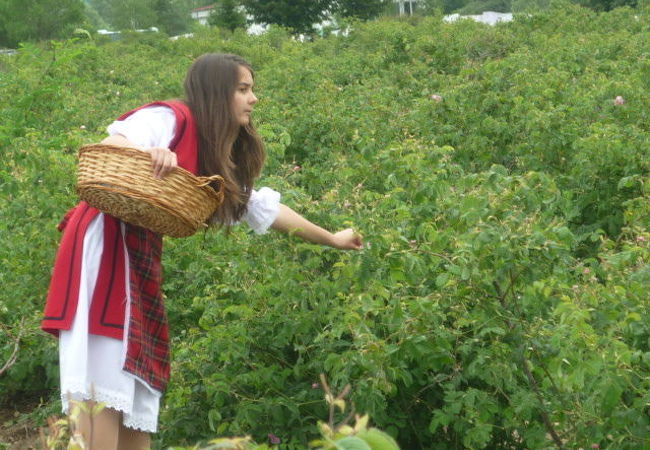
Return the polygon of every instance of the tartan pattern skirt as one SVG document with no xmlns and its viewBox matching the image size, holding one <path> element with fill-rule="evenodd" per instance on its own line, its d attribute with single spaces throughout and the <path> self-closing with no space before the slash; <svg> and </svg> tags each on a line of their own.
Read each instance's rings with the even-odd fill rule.
<svg viewBox="0 0 650 450">
<path fill-rule="evenodd" d="M 126 357 L 127 343 L 127 332 L 121 341 L 110 337 L 88 334 L 88 314 L 98 272 L 103 242 L 103 214 L 99 214 L 91 223 L 84 238 L 84 245 L 78 306 L 71 330 L 61 330 L 59 343 L 61 386 L 61 395 L 64 413 L 68 413 L 71 401 L 92 400 L 104 403 L 108 407 L 122 412 L 123 424 L 127 427 L 147 432 L 156 432 L 161 392 L 152 388 L 140 378 L 123 370 Z M 125 325 L 129 323 L 130 296 L 127 296 Z"/>
</svg>

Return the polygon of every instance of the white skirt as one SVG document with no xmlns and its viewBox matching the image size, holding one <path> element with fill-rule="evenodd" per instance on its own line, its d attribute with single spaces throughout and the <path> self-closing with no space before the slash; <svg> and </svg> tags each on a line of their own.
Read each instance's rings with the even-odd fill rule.
<svg viewBox="0 0 650 450">
<path fill-rule="evenodd" d="M 127 293 L 124 335 L 123 341 L 102 336 L 88 334 L 88 321 L 90 306 L 99 269 L 103 246 L 103 214 L 99 214 L 88 227 L 84 240 L 78 306 L 71 330 L 61 330 L 59 341 L 61 396 L 64 413 L 68 414 L 70 401 L 91 400 L 103 403 L 106 407 L 122 412 L 124 426 L 146 432 L 156 432 L 161 393 L 151 388 L 137 377 L 122 370 L 125 359 L 130 300 L 128 274 L 128 256 L 125 248 L 126 288 Z"/>
</svg>

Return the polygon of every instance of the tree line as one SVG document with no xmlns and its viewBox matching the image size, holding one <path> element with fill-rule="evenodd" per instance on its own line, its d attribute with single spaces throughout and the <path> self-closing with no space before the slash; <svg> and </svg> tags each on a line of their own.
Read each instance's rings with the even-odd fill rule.
<svg viewBox="0 0 650 450">
<path fill-rule="evenodd" d="M 147 28 L 154 26 L 171 35 L 185 32 L 191 27 L 191 18 L 189 12 L 193 7 L 194 0 L 21 0 L 2 0 L 0 4 L 0 47 L 15 47 L 21 42 L 71 37 L 75 29 L 94 30 L 105 28 L 123 30 Z"/>
<path fill-rule="evenodd" d="M 0 4 L 0 47 L 15 47 L 21 42 L 70 37 L 76 28 L 88 30 L 107 28 L 118 30 L 131 30 L 155 27 L 171 36 L 191 31 L 196 25 L 189 12 L 198 7 L 210 5 L 211 0 L 3 0 Z M 220 0 L 214 4 L 214 11 L 209 20 L 210 25 L 232 30 L 246 27 L 250 21 L 262 24 L 276 24 L 290 29 L 295 33 L 306 34 L 313 33 L 314 25 L 328 18 L 352 17 L 361 20 L 369 20 L 383 14 L 391 15 L 396 13 L 396 6 L 393 0 Z M 521 10 L 531 7 L 543 7 L 549 0 L 416 0 L 416 13 L 424 15 L 455 12 L 473 14 L 488 10 L 506 12 L 516 9 Z M 599 11 L 607 11 L 620 6 L 637 6 L 637 0 L 572 0 L 575 2 Z"/>
<path fill-rule="evenodd" d="M 20 42 L 69 37 L 76 28 L 91 30 L 106 28 L 117 30 L 134 30 L 155 27 L 171 36 L 191 31 L 194 25 L 190 12 L 195 8 L 212 4 L 209 0 L 5 0 L 0 3 L 0 47 L 16 47 Z M 246 26 L 251 17 L 257 23 L 282 25 L 298 33 L 308 33 L 312 31 L 312 24 L 320 22 L 332 14 L 366 20 L 376 17 L 393 3 L 389 0 L 221 0 L 216 2 L 210 23 L 231 30 Z"/>
</svg>

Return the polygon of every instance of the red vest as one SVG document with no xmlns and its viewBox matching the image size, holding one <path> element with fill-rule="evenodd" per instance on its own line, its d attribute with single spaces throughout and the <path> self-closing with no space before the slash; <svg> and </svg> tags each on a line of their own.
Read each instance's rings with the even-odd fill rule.
<svg viewBox="0 0 650 450">
<path fill-rule="evenodd" d="M 150 311 L 141 311 L 132 303 L 129 345 L 127 362 L 142 369 L 130 369 L 156 389 L 163 390 L 169 375 L 167 323 L 160 288 L 162 283 L 160 255 L 162 239 L 159 235 L 127 225 L 126 245 L 129 252 L 131 289 L 132 300 L 136 303 L 141 299 L 161 299 L 155 313 L 159 315 L 153 322 L 146 317 Z M 85 202 L 81 202 L 67 213 L 59 227 L 63 234 L 56 258 L 41 329 L 56 335 L 60 329 L 70 329 L 75 315 L 78 301 L 83 241 L 88 225 L 100 212 Z M 124 240 L 119 220 L 111 216 L 104 215 L 104 242 L 99 271 L 89 313 L 89 333 L 119 339 L 123 339 L 126 301 Z M 198 170 L 197 154 L 198 140 L 196 126 L 189 109 L 183 102 L 154 102 L 124 114 L 117 120 L 122 120 L 140 109 L 154 105 L 168 106 L 174 111 L 176 118 L 175 136 L 169 147 L 176 152 L 179 166 L 195 174 Z M 154 357 L 139 355 L 152 352 L 138 349 L 148 346 L 147 340 L 153 341 Z M 150 323 L 137 324 L 137 330 L 132 329 L 134 321 L 144 321 Z M 156 335 L 150 336 L 147 328 L 155 330 Z M 136 343 L 132 336 L 134 331 L 138 334 Z"/>
</svg>

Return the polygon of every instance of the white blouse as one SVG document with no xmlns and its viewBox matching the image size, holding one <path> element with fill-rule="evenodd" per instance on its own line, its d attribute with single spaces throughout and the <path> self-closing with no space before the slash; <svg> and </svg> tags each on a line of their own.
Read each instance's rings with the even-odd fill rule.
<svg viewBox="0 0 650 450">
<path fill-rule="evenodd" d="M 110 135 L 120 134 L 136 145 L 145 148 L 159 147 L 168 148 L 175 135 L 176 118 L 172 109 L 165 106 L 151 106 L 133 113 L 123 121 L 115 121 L 106 129 Z M 252 191 L 247 207 L 247 211 L 242 218 L 257 234 L 265 233 L 278 216 L 281 194 L 267 187 L 263 187 L 259 190 Z"/>
</svg>

